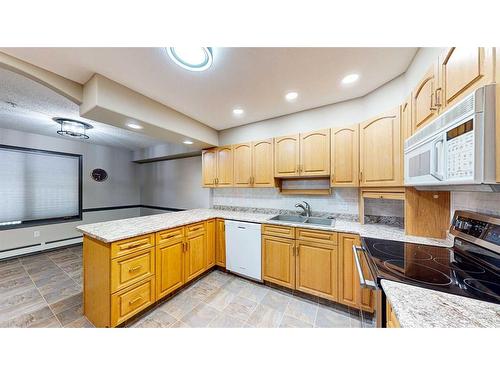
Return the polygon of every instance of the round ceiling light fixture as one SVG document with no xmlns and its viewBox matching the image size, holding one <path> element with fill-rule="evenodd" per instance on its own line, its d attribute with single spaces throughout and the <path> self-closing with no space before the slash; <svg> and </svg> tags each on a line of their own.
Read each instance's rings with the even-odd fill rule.
<svg viewBox="0 0 500 375">
<path fill-rule="evenodd" d="M 232 109 L 234 110 L 232 111 L 234 115 L 239 116 L 243 115 L 244 114 L 244 110 L 240 108 L 234 108 L 236 109 Z"/>
<path fill-rule="evenodd" d="M 182 142 L 187 145 L 192 145 L 193 143 L 194 142 L 190 140 L 186 140 Z"/>
<path fill-rule="evenodd" d="M 354 82 L 358 80 L 359 78 L 359 74 L 353 73 L 355 74 L 350 74 L 345 76 L 342 80 L 342 83 L 345 84 L 349 84 Z"/>
<path fill-rule="evenodd" d="M 296 92 L 289 92 L 285 95 L 285 99 L 290 102 L 295 101 L 298 97 L 298 93 Z"/>
<path fill-rule="evenodd" d="M 143 129 L 143 126 L 137 124 L 131 123 L 130 123 L 126 125 L 129 126 L 127 127 L 137 130 Z"/>
<path fill-rule="evenodd" d="M 58 117 L 54 117 L 53 120 L 60 125 L 60 130 L 56 131 L 59 135 L 68 136 L 75 138 L 85 139 L 89 139 L 89 137 L 86 133 L 86 130 L 94 128 L 93 126 L 84 122 L 67 118 Z"/>
<path fill-rule="evenodd" d="M 212 47 L 167 47 L 166 49 L 169 56 L 175 63 L 185 69 L 192 71 L 203 71 L 209 69 L 212 64 L 213 60 Z"/>
</svg>

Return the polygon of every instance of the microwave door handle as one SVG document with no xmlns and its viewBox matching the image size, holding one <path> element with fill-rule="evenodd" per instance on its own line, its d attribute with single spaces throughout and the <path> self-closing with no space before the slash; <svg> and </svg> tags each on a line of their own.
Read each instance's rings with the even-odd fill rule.
<svg viewBox="0 0 500 375">
<path fill-rule="evenodd" d="M 438 173 L 437 168 L 437 164 L 441 162 L 443 156 L 441 151 L 441 155 L 440 156 L 436 150 L 436 147 L 439 143 L 444 144 L 444 135 L 440 137 L 435 139 L 432 144 L 431 153 L 431 170 L 430 174 L 437 179 L 441 181 L 443 181 L 444 177 L 443 175 Z"/>
</svg>

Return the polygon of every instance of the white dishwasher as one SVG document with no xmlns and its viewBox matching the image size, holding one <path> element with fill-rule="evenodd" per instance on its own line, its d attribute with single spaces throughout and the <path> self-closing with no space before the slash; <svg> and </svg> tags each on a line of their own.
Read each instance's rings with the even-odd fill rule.
<svg viewBox="0 0 500 375">
<path fill-rule="evenodd" d="M 226 268 L 230 271 L 252 279 L 262 281 L 261 268 L 261 224 L 229 220 L 225 220 L 226 265 Z"/>
</svg>

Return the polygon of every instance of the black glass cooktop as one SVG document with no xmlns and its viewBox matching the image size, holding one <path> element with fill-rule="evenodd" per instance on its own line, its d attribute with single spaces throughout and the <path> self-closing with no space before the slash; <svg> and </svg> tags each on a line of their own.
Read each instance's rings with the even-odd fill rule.
<svg viewBox="0 0 500 375">
<path fill-rule="evenodd" d="M 377 278 L 379 284 L 381 279 L 387 279 L 454 294 L 500 304 L 500 255 L 487 251 L 485 255 L 481 248 L 477 247 L 480 251 L 473 256 L 471 251 L 476 245 L 463 241 L 456 242 L 454 248 L 448 248 L 369 238 L 362 238 L 363 247 L 369 254 L 368 260 L 373 273 Z"/>
</svg>

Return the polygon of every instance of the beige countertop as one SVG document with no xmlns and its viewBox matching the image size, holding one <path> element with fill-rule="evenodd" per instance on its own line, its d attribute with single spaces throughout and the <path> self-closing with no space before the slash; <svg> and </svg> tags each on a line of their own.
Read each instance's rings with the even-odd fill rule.
<svg viewBox="0 0 500 375">
<path fill-rule="evenodd" d="M 381 280 L 382 287 L 402 328 L 480 328 L 485 327 L 500 328 L 500 304 L 489 303 L 465 297 L 386 280 Z"/>
<path fill-rule="evenodd" d="M 209 209 L 194 209 L 183 211 L 111 221 L 82 225 L 76 228 L 86 235 L 107 243 L 176 227 L 214 218 L 218 218 L 259 223 L 265 223 L 289 226 L 358 234 L 361 236 L 426 244 L 438 246 L 451 246 L 453 242 L 449 240 L 439 240 L 405 235 L 403 229 L 391 226 L 379 224 L 362 224 L 352 221 L 340 219 L 336 219 L 335 224 L 330 227 L 309 224 L 277 222 L 270 220 L 275 214 L 240 211 Z"/>
</svg>

